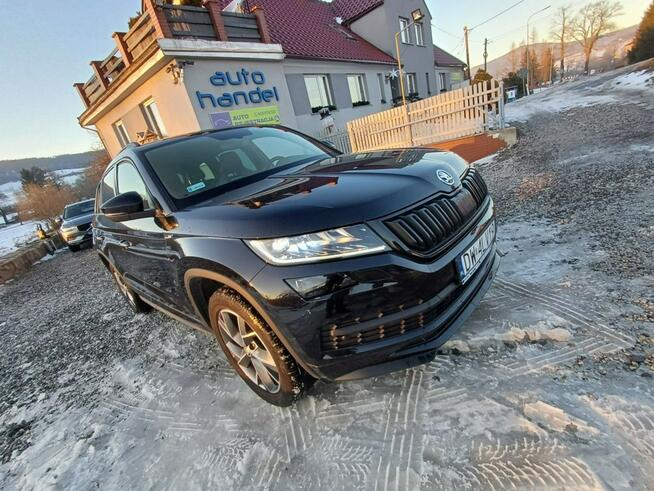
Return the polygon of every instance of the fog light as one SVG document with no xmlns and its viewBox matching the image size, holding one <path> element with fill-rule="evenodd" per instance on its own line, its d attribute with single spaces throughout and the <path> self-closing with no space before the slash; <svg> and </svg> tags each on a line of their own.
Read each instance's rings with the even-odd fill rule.
<svg viewBox="0 0 654 491">
<path fill-rule="evenodd" d="M 335 274 L 327 276 L 321 275 L 310 277 L 290 279 L 285 280 L 290 287 L 305 299 L 313 298 L 331 293 L 341 289 L 352 286 L 357 283 L 348 276 L 344 274 Z"/>
</svg>

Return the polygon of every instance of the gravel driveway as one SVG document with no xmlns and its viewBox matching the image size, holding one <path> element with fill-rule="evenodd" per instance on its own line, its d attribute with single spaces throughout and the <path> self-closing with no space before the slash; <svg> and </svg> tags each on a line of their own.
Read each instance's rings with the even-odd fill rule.
<svg viewBox="0 0 654 491">
<path fill-rule="evenodd" d="M 374 379 L 340 384 L 316 383 L 307 397 L 289 409 L 273 408 L 255 397 L 233 373 L 212 338 L 158 314 L 133 315 L 121 299 L 93 251 L 60 253 L 0 289 L 0 488 L 41 489 L 45 487 L 178 489 L 212 488 L 417 489 L 575 488 L 650 489 L 654 486 L 654 256 L 652 252 L 654 196 L 654 88 L 620 94 L 624 100 L 555 112 L 536 112 L 518 124 L 521 136 L 517 146 L 480 165 L 498 205 L 500 248 L 506 253 L 496 282 L 474 316 L 432 364 Z M 565 88 L 567 94 L 602 89 L 582 84 Z M 531 97 L 556 100 L 558 88 Z"/>
</svg>

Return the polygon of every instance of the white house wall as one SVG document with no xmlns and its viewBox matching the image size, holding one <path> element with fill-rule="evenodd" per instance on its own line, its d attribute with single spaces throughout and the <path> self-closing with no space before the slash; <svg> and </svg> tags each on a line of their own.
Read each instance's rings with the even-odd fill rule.
<svg viewBox="0 0 654 491">
<path fill-rule="evenodd" d="M 286 81 L 290 90 L 292 104 L 290 108 L 294 111 L 298 129 L 306 134 L 317 135 L 323 127 L 320 115 L 312 112 L 304 82 L 304 75 L 311 74 L 328 74 L 332 91 L 333 102 L 337 109 L 331 113 L 337 128 L 345 128 L 346 123 L 351 120 L 390 108 L 391 104 L 391 93 L 390 84 L 386 80 L 386 76 L 393 66 L 380 64 L 358 63 L 305 60 L 286 58 L 283 62 Z M 364 74 L 369 105 L 353 107 L 347 83 L 347 74 Z M 382 95 L 379 84 L 379 73 L 384 85 L 384 92 L 386 103 L 382 103 Z"/>
<path fill-rule="evenodd" d="M 292 107 L 291 99 L 284 75 L 282 62 L 278 61 L 256 60 L 195 60 L 193 65 L 184 67 L 184 83 L 193 108 L 196 113 L 201 129 L 209 129 L 215 127 L 210 114 L 227 113 L 244 109 L 254 109 L 277 106 L 281 124 L 296 128 L 297 122 Z M 236 97 L 236 104 L 225 107 L 218 105 L 214 107 L 210 98 L 204 97 L 201 104 L 199 94 L 211 94 L 214 98 L 218 98 L 225 94 L 233 94 L 237 92 L 249 92 L 256 89 L 265 90 L 274 90 L 277 96 L 266 102 L 245 102 L 243 97 Z M 250 75 L 254 72 L 261 72 L 265 77 L 265 82 L 260 84 L 253 82 L 250 77 L 247 84 L 217 86 L 209 80 L 216 72 L 229 73 L 233 81 L 237 80 L 237 75 L 244 68 Z M 258 95 L 255 100 L 260 100 Z"/>
</svg>

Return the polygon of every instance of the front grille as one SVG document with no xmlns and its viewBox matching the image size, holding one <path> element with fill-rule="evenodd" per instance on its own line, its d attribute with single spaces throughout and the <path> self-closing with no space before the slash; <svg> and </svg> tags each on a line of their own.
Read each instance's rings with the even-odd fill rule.
<svg viewBox="0 0 654 491">
<path fill-rule="evenodd" d="M 321 333 L 321 346 L 323 353 L 334 356 L 347 354 L 347 349 L 402 335 L 422 328 L 436 320 L 439 315 L 459 296 L 464 288 L 452 283 L 448 288 L 449 293 L 445 293 L 440 301 L 435 305 L 413 314 L 407 313 L 407 317 L 399 318 L 392 316 L 396 319 L 385 323 L 378 320 L 373 327 L 370 322 L 361 323 L 356 320 L 346 324 L 340 325 L 333 324 L 322 328 Z"/>
<path fill-rule="evenodd" d="M 456 234 L 477 212 L 486 198 L 488 191 L 485 183 L 476 169 L 470 167 L 461 182 L 463 187 L 452 197 L 442 197 L 421 205 L 402 214 L 384 222 L 390 230 L 409 250 L 426 255 L 432 254 L 443 244 Z"/>
<path fill-rule="evenodd" d="M 77 228 L 80 231 L 85 231 L 90 228 L 91 224 L 89 223 L 85 223 L 87 224 L 78 225 Z"/>
</svg>

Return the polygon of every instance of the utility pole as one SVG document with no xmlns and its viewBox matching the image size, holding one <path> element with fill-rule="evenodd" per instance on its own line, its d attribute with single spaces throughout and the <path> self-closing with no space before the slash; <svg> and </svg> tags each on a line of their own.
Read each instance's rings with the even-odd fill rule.
<svg viewBox="0 0 654 491">
<path fill-rule="evenodd" d="M 487 72 L 487 58 L 488 54 L 487 50 L 488 40 L 489 39 L 485 38 L 484 43 L 484 55 L 483 53 L 484 59 L 484 71 Z"/>
<path fill-rule="evenodd" d="M 468 78 L 471 84 L 471 73 L 470 62 L 469 49 L 468 36 L 469 30 L 466 25 L 465 27 L 464 25 L 464 36 L 466 55 L 467 70 Z"/>
</svg>

